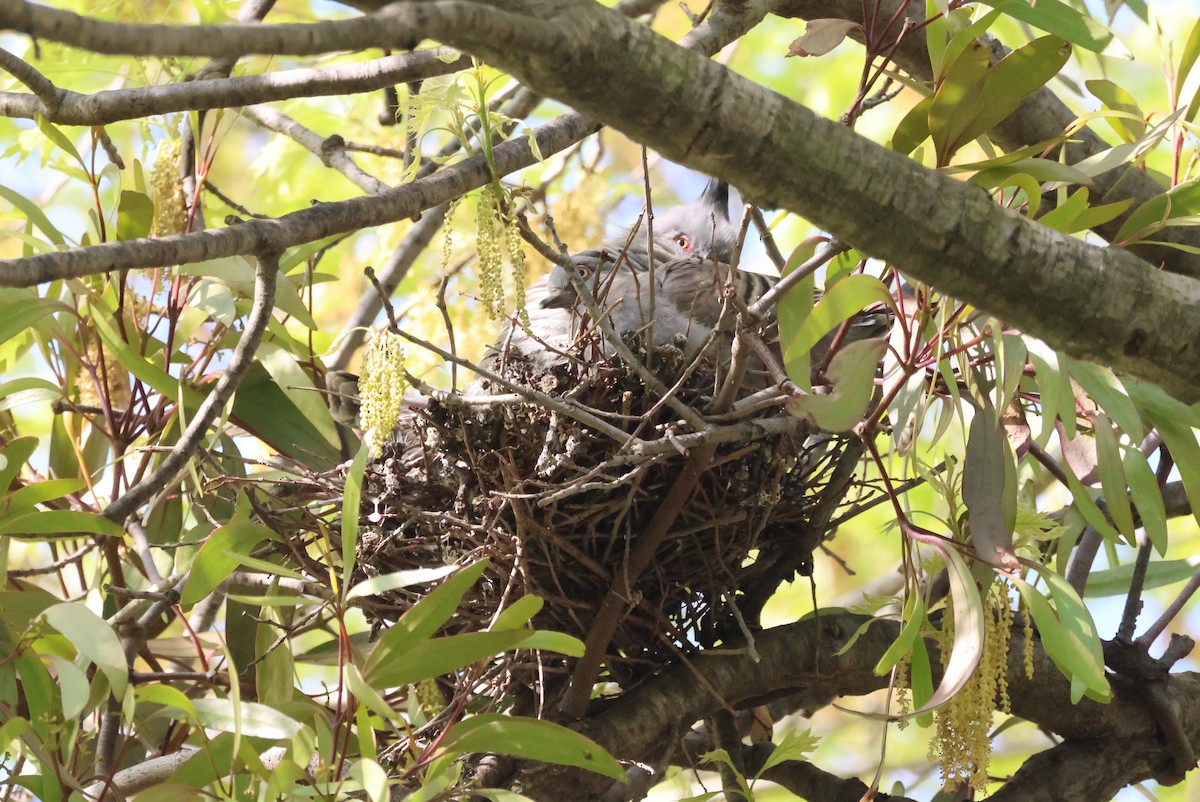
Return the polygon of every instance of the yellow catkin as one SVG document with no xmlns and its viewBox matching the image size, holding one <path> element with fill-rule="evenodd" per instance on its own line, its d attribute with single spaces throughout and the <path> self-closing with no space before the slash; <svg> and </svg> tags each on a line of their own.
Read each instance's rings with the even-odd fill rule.
<svg viewBox="0 0 1200 802">
<path fill-rule="evenodd" d="M 911 658 L 911 654 L 903 657 L 896 663 L 893 683 L 896 711 L 901 717 L 897 723 L 898 729 L 903 730 L 908 727 L 910 720 L 906 715 L 912 711 L 910 688 L 911 684 L 909 680 Z"/>
<path fill-rule="evenodd" d="M 1007 584 L 998 579 L 985 592 L 983 597 L 985 630 L 982 656 L 976 671 L 959 692 L 938 711 L 935 717 L 936 734 L 930 746 L 930 759 L 937 762 L 944 782 L 948 785 L 967 784 L 980 793 L 986 791 L 990 754 L 989 733 L 994 709 L 998 706 L 1006 711 L 1010 708 L 1006 676 L 1009 638 L 1013 617 L 1009 602 Z M 942 630 L 933 636 L 939 646 L 944 668 L 948 663 L 954 640 L 954 623 L 951 615 L 944 618 Z"/>
<path fill-rule="evenodd" d="M 994 669 L 996 680 L 996 703 L 999 710 L 1006 714 L 1011 714 L 1011 700 L 1009 694 L 1007 675 L 1008 658 L 1014 615 L 1009 599 L 1009 585 L 998 578 L 993 584 L 990 596 L 995 614 L 995 624 L 989 632 L 988 651 L 995 651 L 994 662 Z"/>
<path fill-rule="evenodd" d="M 459 199 L 455 199 L 450 204 L 447 210 L 443 228 L 442 249 L 442 259 L 441 268 L 443 275 L 448 274 L 452 260 L 453 250 L 453 217 L 458 205 Z"/>
<path fill-rule="evenodd" d="M 436 680 L 426 679 L 416 684 L 413 688 L 413 698 L 416 704 L 426 719 L 432 719 L 444 711 L 447 705 L 446 699 Z"/>
<path fill-rule="evenodd" d="M 166 236 L 184 233 L 187 227 L 187 208 L 180 169 L 181 157 L 181 140 L 177 137 L 171 137 L 161 141 L 150 181 L 154 202 L 154 217 L 151 232 L 156 236 Z"/>
<path fill-rule="evenodd" d="M 507 221 L 506 226 L 506 246 L 511 268 L 511 274 L 513 283 L 515 307 L 521 326 L 526 332 L 530 332 L 530 322 L 528 312 L 526 308 L 526 297 L 527 265 L 518 227 L 515 221 Z"/>
<path fill-rule="evenodd" d="M 501 238 L 497 216 L 497 199 L 490 183 L 482 189 L 477 200 L 476 226 L 477 230 L 477 249 L 479 261 L 479 290 L 480 298 L 490 318 L 494 320 L 501 316 L 503 305 Z"/>
<path fill-rule="evenodd" d="M 1020 607 L 1023 623 L 1023 664 L 1026 679 L 1031 681 L 1034 677 L 1034 640 L 1035 636 L 1032 615 L 1022 596 Z"/>
<path fill-rule="evenodd" d="M 405 391 L 408 385 L 405 375 L 404 354 L 399 337 L 386 331 L 376 333 L 367 344 L 363 354 L 362 373 L 359 385 L 361 404 L 360 418 L 368 445 L 373 453 L 378 453 L 380 445 L 390 437 L 398 424 Z"/>
</svg>

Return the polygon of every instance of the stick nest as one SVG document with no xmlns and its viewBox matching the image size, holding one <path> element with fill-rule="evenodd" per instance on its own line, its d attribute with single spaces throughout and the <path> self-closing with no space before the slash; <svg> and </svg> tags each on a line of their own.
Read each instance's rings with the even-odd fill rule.
<svg viewBox="0 0 1200 802">
<path fill-rule="evenodd" d="M 750 425 L 741 437 L 721 443 L 667 523 L 670 527 L 643 571 L 631 571 L 629 561 L 653 521 L 689 462 L 676 444 L 691 430 L 641 379 L 617 360 L 565 363 L 545 371 L 512 352 L 494 366 L 508 380 L 589 410 L 638 439 L 640 452 L 567 416 L 532 403 L 465 404 L 454 398 L 413 411 L 367 470 L 360 523 L 359 578 L 402 570 L 491 559 L 486 575 L 463 601 L 452 630 L 486 629 L 499 609 L 528 593 L 546 601 L 532 623 L 586 640 L 603 602 L 619 603 L 619 623 L 605 650 L 605 680 L 624 686 L 676 657 L 736 637 L 781 580 L 805 569 L 829 519 L 813 520 L 844 444 L 825 435 L 814 436 L 799 422 L 784 433 L 769 433 Z M 400 617 L 428 588 L 400 589 L 372 599 L 367 612 L 385 621 Z M 677 400 L 702 410 L 715 389 L 713 370 L 700 368 L 673 390 Z M 668 348 L 653 353 L 652 371 L 670 387 L 684 371 L 680 355 Z M 571 661 L 541 664 L 542 679 L 567 676 Z M 507 390 L 484 385 L 484 392 L 499 394 Z"/>
</svg>

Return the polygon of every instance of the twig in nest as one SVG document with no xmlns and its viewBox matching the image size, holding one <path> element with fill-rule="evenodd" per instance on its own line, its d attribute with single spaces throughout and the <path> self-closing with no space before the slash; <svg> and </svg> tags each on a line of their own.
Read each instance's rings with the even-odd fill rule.
<svg viewBox="0 0 1200 802">
<path fill-rule="evenodd" d="M 608 646 L 620 622 L 622 611 L 630 601 L 634 584 L 652 560 L 658 547 L 666 537 L 684 505 L 692 495 L 701 477 L 712 461 L 716 445 L 706 444 L 691 453 L 646 528 L 638 538 L 617 575 L 592 624 L 585 641 L 585 652 L 572 673 L 570 686 L 561 704 L 563 711 L 575 719 L 583 717 Z"/>
</svg>

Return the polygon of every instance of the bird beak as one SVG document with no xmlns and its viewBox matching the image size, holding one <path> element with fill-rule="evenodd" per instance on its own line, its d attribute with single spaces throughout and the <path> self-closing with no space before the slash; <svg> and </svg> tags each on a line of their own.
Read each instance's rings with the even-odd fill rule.
<svg viewBox="0 0 1200 802">
<path fill-rule="evenodd" d="M 547 279 L 548 292 L 539 304 L 543 308 L 564 308 L 568 309 L 574 306 L 577 299 L 577 294 L 571 284 L 568 272 L 561 266 L 555 266 Z"/>
</svg>

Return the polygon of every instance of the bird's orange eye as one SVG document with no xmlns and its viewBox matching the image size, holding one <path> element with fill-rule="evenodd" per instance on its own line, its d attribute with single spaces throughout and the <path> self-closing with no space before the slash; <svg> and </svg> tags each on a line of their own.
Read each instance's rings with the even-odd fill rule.
<svg viewBox="0 0 1200 802">
<path fill-rule="evenodd" d="M 692 248 L 692 243 L 689 237 L 686 234 L 678 233 L 671 239 L 686 252 L 691 252 Z"/>
</svg>

